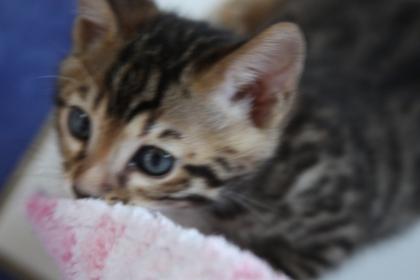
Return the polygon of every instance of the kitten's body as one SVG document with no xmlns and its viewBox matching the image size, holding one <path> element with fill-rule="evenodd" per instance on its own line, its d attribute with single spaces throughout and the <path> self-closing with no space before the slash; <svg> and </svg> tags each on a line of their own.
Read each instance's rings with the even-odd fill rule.
<svg viewBox="0 0 420 280">
<path fill-rule="evenodd" d="M 110 193 L 118 200 L 154 207 L 161 201 L 185 199 L 195 207 L 165 206 L 163 211 L 177 221 L 206 231 L 220 233 L 238 244 L 255 252 L 276 267 L 299 279 L 309 279 L 337 264 L 357 248 L 400 229 L 416 220 L 420 213 L 420 108 L 420 39 L 417 33 L 420 28 L 420 1 L 399 0 L 373 1 L 293 0 L 283 5 L 275 19 L 297 21 L 308 38 L 308 56 L 299 91 L 291 113 L 282 107 L 278 110 L 282 120 L 276 130 L 266 130 L 281 136 L 263 138 L 239 122 L 225 124 L 225 119 L 233 118 L 241 112 L 233 103 L 231 111 L 222 116 L 202 102 L 206 97 L 195 93 L 214 87 L 207 85 L 213 80 L 219 82 L 222 78 L 204 74 L 206 67 L 244 45 L 243 38 L 170 15 L 160 16 L 138 30 L 138 37 L 117 43 L 119 49 L 111 44 L 106 44 L 106 55 L 98 55 L 102 60 L 92 63 L 92 50 L 76 52 L 63 65 L 62 73 L 79 80 L 82 85 L 96 80 L 94 97 L 85 97 L 93 120 L 101 123 L 103 128 L 94 145 L 83 144 L 79 151 L 64 139 L 62 145 L 69 174 L 76 184 L 99 185 L 96 189 L 82 190 L 103 198 Z M 141 190 L 135 193 L 128 184 L 131 169 L 126 169 L 112 180 L 113 173 L 104 167 L 104 163 L 119 162 L 118 149 L 110 148 L 121 143 L 129 147 L 134 144 L 125 140 L 125 130 L 138 116 L 142 129 L 138 141 L 161 146 L 158 138 L 150 139 L 153 129 L 169 124 L 177 129 L 165 134 L 187 145 L 185 156 L 178 155 L 186 173 L 168 182 L 150 181 L 154 192 L 148 193 L 149 178 L 136 179 Z M 82 90 L 63 81 L 58 105 L 82 102 L 72 101 L 71 92 Z M 253 110 L 251 116 L 256 126 L 261 127 L 270 111 L 263 114 Z M 66 134 L 62 119 L 66 117 L 65 109 L 60 109 L 59 123 L 62 139 Z M 266 107 L 266 99 L 255 97 L 254 106 Z M 240 91 L 223 102 L 233 102 L 244 97 Z M 105 188 L 100 178 L 107 171 Z M 96 170 L 96 176 L 89 175 L 90 170 Z M 290 94 L 285 91 L 284 104 Z"/>
<path fill-rule="evenodd" d="M 358 247 L 397 230 L 417 219 L 420 213 L 420 86 L 420 3 L 416 1 L 313 1 L 297 0 L 283 6 L 279 19 L 291 19 L 301 26 L 308 39 L 308 59 L 300 87 L 300 103 L 285 132 L 276 157 L 261 172 L 260 177 L 250 184 L 248 197 L 265 205 L 260 208 L 262 224 L 256 216 L 250 221 L 246 231 L 241 231 L 240 226 L 232 228 L 233 239 L 249 235 L 245 244 L 276 265 L 302 278 L 313 277 L 321 266 L 334 264 Z M 250 235 L 251 224 L 256 225 L 255 233 Z"/>
</svg>

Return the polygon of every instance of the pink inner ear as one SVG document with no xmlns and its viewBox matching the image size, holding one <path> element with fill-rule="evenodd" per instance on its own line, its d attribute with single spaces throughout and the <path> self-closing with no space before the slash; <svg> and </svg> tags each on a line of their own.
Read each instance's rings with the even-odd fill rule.
<svg viewBox="0 0 420 280">
<path fill-rule="evenodd" d="M 269 87 L 263 82 L 263 79 L 258 79 L 250 84 L 245 86 L 241 89 L 232 97 L 232 101 L 238 101 L 246 99 L 250 100 L 251 104 L 250 112 L 249 113 L 252 120 L 256 127 L 263 128 L 264 126 L 270 118 L 273 112 L 272 111 L 276 104 L 278 100 L 277 96 L 271 92 Z"/>
</svg>

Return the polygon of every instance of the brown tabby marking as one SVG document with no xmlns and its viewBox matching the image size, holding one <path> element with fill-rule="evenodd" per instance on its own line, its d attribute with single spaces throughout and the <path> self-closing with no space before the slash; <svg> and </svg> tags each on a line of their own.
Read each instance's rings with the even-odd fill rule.
<svg viewBox="0 0 420 280">
<path fill-rule="evenodd" d="M 231 5 L 241 7 L 222 12 L 224 24 L 240 33 L 249 33 L 246 37 L 159 11 L 151 0 L 80 0 L 80 12 L 75 24 L 73 50 L 62 63 L 58 87 L 56 120 L 65 169 L 77 197 L 92 197 L 146 207 L 161 212 L 182 225 L 196 228 L 206 233 L 222 234 L 228 239 L 260 256 L 295 279 L 314 279 L 365 245 L 406 227 L 419 218 L 420 172 L 420 107 L 418 74 L 420 70 L 420 0 L 359 1 L 355 0 L 233 1 Z M 302 27 L 308 42 L 306 68 L 301 78 L 305 56 L 305 43 L 299 28 L 292 23 L 279 23 L 267 28 L 267 22 L 290 20 Z"/>
</svg>

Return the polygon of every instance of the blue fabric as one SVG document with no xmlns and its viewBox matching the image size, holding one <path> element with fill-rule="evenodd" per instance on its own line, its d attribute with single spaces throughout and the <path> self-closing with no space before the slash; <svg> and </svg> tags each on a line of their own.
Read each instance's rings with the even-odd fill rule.
<svg viewBox="0 0 420 280">
<path fill-rule="evenodd" d="M 17 278 L 13 277 L 9 274 L 5 272 L 0 271 L 0 280 L 17 280 Z"/>
<path fill-rule="evenodd" d="M 71 24 L 76 12 L 74 0 L 14 0 L 12 1 L 0 1 L 0 189 L 4 184 L 6 179 L 13 169 L 45 119 L 52 105 L 52 95 L 54 91 L 55 81 L 47 76 L 56 75 L 59 60 L 66 54 L 69 48 L 71 36 Z"/>
<path fill-rule="evenodd" d="M 16 165 L 40 127 L 51 108 L 55 81 L 45 76 L 55 76 L 59 60 L 65 55 L 69 48 L 71 25 L 76 10 L 74 1 L 68 0 L 14 0 L 12 1 L 0 1 L 0 190 L 4 185 L 5 181 Z M 18 279 L 0 270 L 0 279 Z"/>
</svg>

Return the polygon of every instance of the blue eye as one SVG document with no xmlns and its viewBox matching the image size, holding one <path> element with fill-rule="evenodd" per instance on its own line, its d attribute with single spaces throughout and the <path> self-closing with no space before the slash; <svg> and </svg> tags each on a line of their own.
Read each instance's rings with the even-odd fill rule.
<svg viewBox="0 0 420 280">
<path fill-rule="evenodd" d="M 91 130 L 91 126 L 89 117 L 87 113 L 80 108 L 74 106 L 70 108 L 70 109 L 67 122 L 68 128 L 72 136 L 79 140 L 86 141 L 90 138 Z"/>
<path fill-rule="evenodd" d="M 144 146 L 135 154 L 131 161 L 131 164 L 135 165 L 138 169 L 150 176 L 162 176 L 168 174 L 172 169 L 174 165 L 175 161 L 174 157 L 170 154 L 163 150 L 153 146 Z"/>
</svg>

